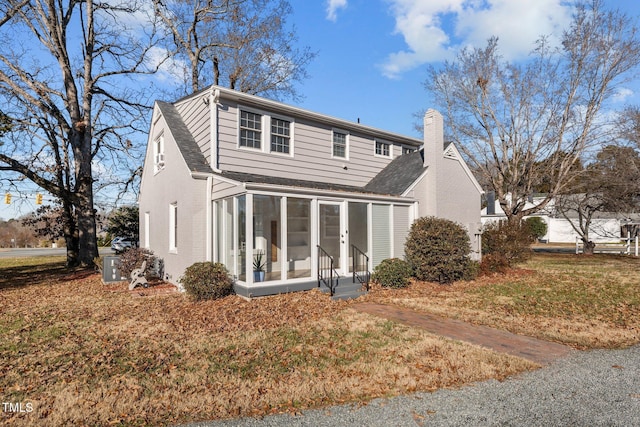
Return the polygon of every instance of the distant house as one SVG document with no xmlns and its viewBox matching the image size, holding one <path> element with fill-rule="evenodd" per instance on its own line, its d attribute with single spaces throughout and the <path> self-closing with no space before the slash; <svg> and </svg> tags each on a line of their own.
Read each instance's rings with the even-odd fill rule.
<svg viewBox="0 0 640 427">
<path fill-rule="evenodd" d="M 547 224 L 547 233 L 541 240 L 551 243 L 575 243 L 579 236 L 571 224 L 579 225 L 578 212 L 568 212 L 569 219 L 564 217 L 556 210 L 555 201 L 551 200 L 544 209 L 530 216 L 539 217 Z M 589 230 L 589 239 L 595 243 L 614 243 L 619 242 L 621 238 L 626 238 L 626 232 L 623 237 L 621 232 L 628 220 L 620 215 L 602 212 L 597 214 L 592 220 Z M 507 219 L 497 200 L 489 200 L 489 205 L 481 210 L 481 216 L 483 224 Z M 545 196 L 533 196 L 525 203 L 525 210 L 537 206 L 544 200 Z"/>
<path fill-rule="evenodd" d="M 385 258 L 404 256 L 404 245 L 410 226 L 416 218 L 430 215 L 451 219 L 467 227 L 476 252 L 479 244 L 481 189 L 454 145 L 443 146 L 443 117 L 434 109 L 426 112 L 424 141 L 216 86 L 171 103 L 157 101 L 154 107 L 139 199 L 140 215 L 140 243 L 164 260 L 166 279 L 177 284 L 186 267 L 201 260 L 222 262 L 235 278 L 237 294 L 257 296 L 316 287 L 318 274 L 331 260 L 336 273 L 346 276 L 354 269 L 354 253 L 367 255 L 366 268 L 371 270 Z M 254 261 L 261 256 L 264 263 L 264 278 L 253 274 Z"/>
</svg>

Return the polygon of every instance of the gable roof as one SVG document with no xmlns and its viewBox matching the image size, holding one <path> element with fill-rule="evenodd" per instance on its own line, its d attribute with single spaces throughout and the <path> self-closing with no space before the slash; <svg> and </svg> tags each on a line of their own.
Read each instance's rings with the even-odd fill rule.
<svg viewBox="0 0 640 427">
<path fill-rule="evenodd" d="M 156 101 L 156 104 L 161 112 L 167 124 L 167 128 L 171 133 L 182 156 L 191 172 L 206 173 L 213 173 L 213 171 L 197 144 L 191 133 L 188 129 L 174 105 L 163 101 Z"/>
<path fill-rule="evenodd" d="M 364 188 L 367 191 L 375 193 L 400 195 L 423 174 L 425 170 L 423 158 L 423 150 L 420 150 L 398 156 L 376 175 Z"/>
</svg>

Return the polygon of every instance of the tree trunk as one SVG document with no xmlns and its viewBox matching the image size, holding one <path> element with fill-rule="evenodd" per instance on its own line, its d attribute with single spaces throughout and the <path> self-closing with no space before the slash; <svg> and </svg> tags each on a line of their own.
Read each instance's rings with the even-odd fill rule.
<svg viewBox="0 0 640 427">
<path fill-rule="evenodd" d="M 63 208 L 63 230 L 66 247 L 67 260 L 65 265 L 68 267 L 74 267 L 78 265 L 79 261 L 78 257 L 79 253 L 78 240 L 78 231 L 73 213 L 73 208 L 70 202 L 66 200 L 62 200 Z"/>
<path fill-rule="evenodd" d="M 594 253 L 594 249 L 596 245 L 593 241 L 585 241 L 583 238 L 583 254 L 586 255 L 593 255 Z"/>
<path fill-rule="evenodd" d="M 80 265 L 85 266 L 90 266 L 98 255 L 97 239 L 96 232 L 96 216 L 93 201 L 93 195 L 92 180 L 90 176 L 83 178 L 78 188 L 77 218 L 78 230 L 78 260 Z"/>
</svg>

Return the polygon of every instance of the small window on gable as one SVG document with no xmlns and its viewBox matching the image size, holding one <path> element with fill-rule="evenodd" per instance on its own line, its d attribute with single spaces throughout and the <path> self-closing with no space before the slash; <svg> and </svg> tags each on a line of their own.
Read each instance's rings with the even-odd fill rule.
<svg viewBox="0 0 640 427">
<path fill-rule="evenodd" d="M 380 142 L 382 141 L 376 141 L 375 144 L 375 154 L 380 156 L 389 157 L 390 157 L 391 153 L 390 143 Z"/>
<path fill-rule="evenodd" d="M 291 122 L 284 120 L 275 118 L 271 118 L 271 152 L 283 153 L 290 154 L 290 128 Z"/>
<path fill-rule="evenodd" d="M 165 164 L 164 141 L 164 135 L 160 134 L 154 141 L 154 148 L 153 152 L 154 158 L 154 174 L 165 168 Z"/>
<path fill-rule="evenodd" d="M 239 145 L 242 147 L 248 147 L 250 148 L 261 149 L 262 127 L 262 115 L 255 113 L 241 110 L 240 115 L 240 140 Z"/>
<path fill-rule="evenodd" d="M 415 149 L 411 147 L 402 146 L 402 154 L 409 154 L 415 151 Z"/>
<path fill-rule="evenodd" d="M 337 131 L 333 131 L 333 144 L 332 153 L 333 157 L 347 158 L 347 146 L 348 134 Z"/>
</svg>

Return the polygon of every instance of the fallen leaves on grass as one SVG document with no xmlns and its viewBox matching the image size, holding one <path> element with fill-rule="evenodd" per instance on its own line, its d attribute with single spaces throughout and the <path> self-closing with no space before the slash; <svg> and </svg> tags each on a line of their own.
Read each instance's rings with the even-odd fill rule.
<svg viewBox="0 0 640 427">
<path fill-rule="evenodd" d="M 587 257 L 556 255 L 536 255 L 520 269 L 512 269 L 502 275 L 483 276 L 474 281 L 460 282 L 445 286 L 433 283 L 415 282 L 407 289 L 392 290 L 376 287 L 363 299 L 375 302 L 392 304 L 475 323 L 501 328 L 512 332 L 571 345 L 577 348 L 616 348 L 630 346 L 640 341 L 640 278 L 636 275 L 640 260 L 628 257 L 599 256 Z"/>
<path fill-rule="evenodd" d="M 421 331 L 351 310 L 348 302 L 333 302 L 327 295 L 312 291 L 247 300 L 234 296 L 215 301 L 194 302 L 182 294 L 163 295 L 152 298 L 133 298 L 123 284 L 108 288 L 95 276 L 1 290 L 3 304 L 0 310 L 0 387 L 5 401 L 33 403 L 34 412 L 26 414 L 3 414 L 3 420 L 18 425 L 158 425 L 248 415 L 258 416 L 276 412 L 296 412 L 303 408 L 372 399 L 376 397 L 461 385 L 488 378 L 501 378 L 536 366 L 527 361 L 439 338 Z"/>
</svg>

